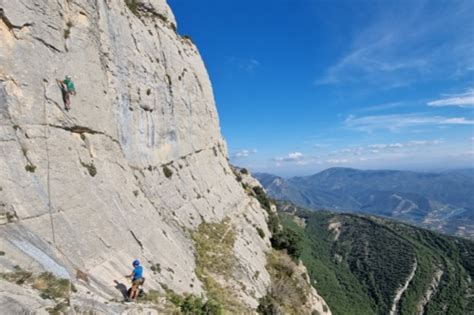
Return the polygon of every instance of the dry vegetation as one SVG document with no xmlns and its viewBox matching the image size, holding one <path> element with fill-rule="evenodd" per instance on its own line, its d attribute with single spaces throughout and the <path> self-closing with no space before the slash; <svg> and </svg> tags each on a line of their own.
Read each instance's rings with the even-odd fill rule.
<svg viewBox="0 0 474 315">
<path fill-rule="evenodd" d="M 233 281 L 233 273 L 236 259 L 233 254 L 233 249 L 235 241 L 235 231 L 228 219 L 218 223 L 202 223 L 197 230 L 193 233 L 193 237 L 196 247 L 196 273 L 198 277 L 203 283 L 207 293 L 207 297 L 222 308 L 223 313 L 228 314 L 245 314 L 251 312 L 235 295 L 235 290 L 227 285 Z M 222 280 L 217 282 L 216 278 Z"/>
</svg>

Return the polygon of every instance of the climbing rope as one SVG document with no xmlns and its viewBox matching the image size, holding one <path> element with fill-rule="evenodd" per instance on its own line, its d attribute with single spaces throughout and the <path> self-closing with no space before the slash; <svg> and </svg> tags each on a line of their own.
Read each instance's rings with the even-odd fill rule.
<svg viewBox="0 0 474 315">
<path fill-rule="evenodd" d="M 47 185 L 48 205 L 47 205 L 49 213 L 52 234 L 52 238 L 53 244 L 56 250 L 73 266 L 76 270 L 80 270 L 76 264 L 63 252 L 57 244 L 56 239 L 54 223 L 52 207 L 51 194 L 50 169 L 50 158 L 48 141 L 50 134 L 50 124 L 48 123 L 47 100 L 46 96 L 43 103 L 44 125 L 44 132 L 45 144 L 47 167 L 47 179 L 46 177 Z M 71 298 L 72 288 L 72 281 L 69 281 L 68 290 L 68 297 Z M 44 95 L 46 95 L 46 85 L 48 81 L 44 78 L 44 86 L 43 84 L 44 91 Z M 67 119 L 71 120 L 71 118 L 63 112 L 63 113 Z"/>
<path fill-rule="evenodd" d="M 48 141 L 49 137 L 49 133 L 50 133 L 48 120 L 47 115 L 47 107 L 46 105 L 47 101 L 45 98 L 43 108 L 45 128 L 44 129 L 45 144 L 47 165 L 47 186 L 48 204 L 48 208 L 50 219 L 52 234 L 53 245 L 57 248 L 55 233 L 53 216 L 52 213 L 51 192 L 50 179 L 50 161 Z M 44 95 L 46 95 L 46 80 L 44 80 Z"/>
</svg>

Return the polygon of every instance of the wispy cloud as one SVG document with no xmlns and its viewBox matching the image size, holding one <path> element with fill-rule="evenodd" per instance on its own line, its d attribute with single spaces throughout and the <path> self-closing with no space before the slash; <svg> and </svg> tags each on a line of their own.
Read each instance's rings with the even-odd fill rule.
<svg viewBox="0 0 474 315">
<path fill-rule="evenodd" d="M 241 67 L 244 71 L 249 72 L 253 72 L 262 64 L 257 60 L 252 58 L 243 62 L 242 61 Z"/>
<path fill-rule="evenodd" d="M 388 130 L 395 131 L 403 128 L 410 127 L 441 125 L 474 125 L 474 120 L 470 120 L 463 117 L 455 117 L 433 116 L 415 113 L 416 114 L 406 114 L 384 115 L 364 116 L 360 117 L 350 116 L 345 120 L 345 126 L 354 129 L 362 131 L 371 132 L 375 130 Z"/>
<path fill-rule="evenodd" d="M 253 73 L 261 66 L 261 62 L 258 60 L 254 58 L 243 58 L 234 56 L 230 56 L 227 60 L 231 69 L 234 71 L 239 72 Z"/>
<path fill-rule="evenodd" d="M 367 160 L 368 155 L 404 151 L 408 151 L 412 152 L 421 149 L 425 149 L 426 147 L 439 145 L 443 143 L 443 139 L 436 139 L 434 140 L 412 140 L 404 142 L 384 143 L 379 143 L 362 146 L 358 146 L 345 148 L 335 151 L 330 152 L 329 155 L 331 158 L 335 158 L 340 160 L 341 158 L 348 159 L 352 159 L 355 157 L 359 157 Z"/>
<path fill-rule="evenodd" d="M 245 158 L 255 154 L 258 152 L 256 149 L 241 149 L 243 150 L 236 151 L 231 154 L 231 158 L 236 159 Z"/>
<path fill-rule="evenodd" d="M 356 110 L 356 112 L 360 113 L 373 112 L 382 111 L 390 109 L 398 108 L 407 105 L 402 102 L 390 102 L 388 103 L 387 103 L 371 106 L 364 107 Z"/>
<path fill-rule="evenodd" d="M 334 154 L 346 154 L 356 156 L 362 155 L 364 150 L 364 148 L 360 146 L 356 147 L 345 148 L 337 151 L 331 152 Z"/>
<path fill-rule="evenodd" d="M 327 163 L 332 164 L 346 164 L 350 162 L 350 160 L 348 159 L 330 159 L 326 160 Z"/>
<path fill-rule="evenodd" d="M 423 147 L 437 145 L 443 143 L 443 140 L 439 139 L 434 140 L 414 140 L 402 143 L 396 142 L 398 143 L 378 144 L 372 144 L 367 147 L 371 153 L 376 154 L 383 152 L 389 151 L 393 151 L 410 148 L 411 149 L 415 148 L 416 149 Z"/>
<path fill-rule="evenodd" d="M 292 153 L 288 153 L 288 155 L 281 157 L 276 157 L 275 156 L 274 161 L 281 162 L 291 162 L 300 161 L 304 159 L 304 154 L 300 152 L 290 152 Z"/>
<path fill-rule="evenodd" d="M 473 107 L 474 105 L 474 89 L 472 89 L 474 88 L 468 89 L 465 93 L 453 95 L 447 95 L 444 97 L 440 99 L 428 102 L 427 105 L 430 106 L 440 107 L 443 106 L 450 106 L 469 107 Z"/>
<path fill-rule="evenodd" d="M 474 27 L 474 20 L 472 14 L 474 7 L 474 2 L 468 1 L 450 2 L 449 6 L 441 2 L 413 1 L 401 6 L 396 2 L 386 2 L 383 9 L 371 23 L 365 28 L 357 31 L 350 50 L 344 55 L 321 76 L 316 80 L 314 84 L 360 83 L 381 86 L 386 88 L 403 86 L 425 79 L 437 79 L 441 75 L 445 76 L 465 74 L 474 64 L 472 34 Z"/>
</svg>

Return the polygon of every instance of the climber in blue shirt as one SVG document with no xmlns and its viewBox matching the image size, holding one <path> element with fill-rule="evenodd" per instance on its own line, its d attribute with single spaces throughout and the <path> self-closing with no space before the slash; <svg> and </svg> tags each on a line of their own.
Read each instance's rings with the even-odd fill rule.
<svg viewBox="0 0 474 315">
<path fill-rule="evenodd" d="M 140 264 L 139 260 L 134 260 L 132 264 L 134 268 L 131 274 L 126 276 L 126 277 L 131 279 L 132 283 L 132 287 L 129 291 L 128 300 L 132 300 L 136 299 L 137 296 L 139 291 L 139 286 L 143 284 L 144 280 L 143 273 L 143 268 Z"/>
</svg>

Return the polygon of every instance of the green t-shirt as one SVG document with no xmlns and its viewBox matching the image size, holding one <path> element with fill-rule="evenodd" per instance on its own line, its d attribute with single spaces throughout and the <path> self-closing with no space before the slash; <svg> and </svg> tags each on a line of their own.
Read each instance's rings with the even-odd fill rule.
<svg viewBox="0 0 474 315">
<path fill-rule="evenodd" d="M 71 92 L 75 91 L 75 86 L 73 82 L 69 79 L 66 79 L 63 81 L 65 85 L 66 85 L 69 92 Z"/>
</svg>

